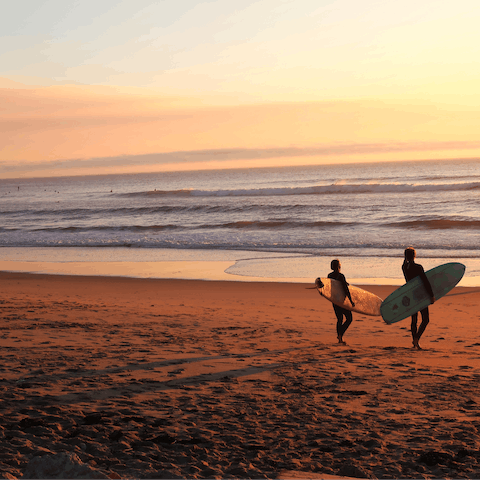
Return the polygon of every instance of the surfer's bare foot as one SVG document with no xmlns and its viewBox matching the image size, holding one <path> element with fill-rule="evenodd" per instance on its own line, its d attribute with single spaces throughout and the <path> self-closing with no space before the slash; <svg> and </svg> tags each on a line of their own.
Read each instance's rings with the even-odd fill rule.
<svg viewBox="0 0 480 480">
<path fill-rule="evenodd" d="M 338 338 L 338 342 L 339 344 L 343 344 L 345 345 L 346 343 L 343 339 L 342 337 L 336 337 Z"/>
</svg>

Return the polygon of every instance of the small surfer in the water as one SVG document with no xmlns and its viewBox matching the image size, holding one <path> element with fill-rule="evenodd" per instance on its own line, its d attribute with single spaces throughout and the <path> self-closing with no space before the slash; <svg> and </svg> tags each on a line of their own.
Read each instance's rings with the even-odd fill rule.
<svg viewBox="0 0 480 480">
<path fill-rule="evenodd" d="M 343 340 L 343 336 L 350 325 L 353 319 L 352 312 L 334 304 L 333 305 L 334 310 L 337 320 L 337 326 L 336 324 L 338 343 L 345 344 Z M 355 304 L 352 300 L 351 296 L 345 276 L 340 272 L 341 266 L 339 259 L 334 259 L 331 263 L 332 272 L 328 274 L 328 278 L 336 280 L 341 282 L 345 290 L 346 295 L 350 301 L 353 308 Z M 343 317 L 345 317 L 345 322 L 343 322 Z"/>
<path fill-rule="evenodd" d="M 423 269 L 422 265 L 415 263 L 416 253 L 415 248 L 410 247 L 405 250 L 404 254 L 405 258 L 402 267 L 402 269 L 406 282 L 418 276 L 420 277 L 431 299 L 432 305 L 435 301 L 434 294 L 430 283 Z M 422 319 L 422 321 L 419 328 L 417 330 L 418 312 L 411 316 L 411 331 L 413 343 L 413 348 L 421 349 L 419 341 L 429 322 L 429 311 L 428 306 L 420 311 Z"/>
</svg>

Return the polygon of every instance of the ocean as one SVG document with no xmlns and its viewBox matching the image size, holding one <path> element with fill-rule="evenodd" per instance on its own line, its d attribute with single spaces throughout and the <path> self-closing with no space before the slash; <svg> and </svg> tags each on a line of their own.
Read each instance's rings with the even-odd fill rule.
<svg viewBox="0 0 480 480">
<path fill-rule="evenodd" d="M 340 258 L 344 275 L 358 283 L 402 284 L 401 267 L 404 249 L 408 246 L 416 247 L 419 262 L 427 269 L 450 261 L 463 262 L 467 268 L 462 285 L 480 285 L 480 160 L 380 163 L 157 173 L 0 180 L 0 270 L 43 271 L 40 263 L 54 272 L 56 264 L 64 274 L 80 263 L 99 266 L 91 274 L 102 273 L 101 265 L 115 262 L 121 275 L 164 277 L 162 262 L 218 262 L 232 280 L 257 279 L 312 282 L 316 277 L 328 275 L 331 258 Z M 140 270 L 122 272 L 122 264 L 138 264 Z M 148 274 L 137 274 L 148 261 Z M 152 262 L 158 266 L 158 271 L 150 269 Z M 211 279 L 206 271 L 204 279 Z"/>
</svg>

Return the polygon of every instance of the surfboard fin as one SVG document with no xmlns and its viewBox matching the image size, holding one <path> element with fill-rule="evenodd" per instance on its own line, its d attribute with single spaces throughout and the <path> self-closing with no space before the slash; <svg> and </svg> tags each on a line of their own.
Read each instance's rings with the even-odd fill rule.
<svg viewBox="0 0 480 480">
<path fill-rule="evenodd" d="M 315 284 L 317 288 L 323 288 L 324 286 L 323 282 L 322 282 L 321 278 L 317 278 L 315 281 Z"/>
</svg>

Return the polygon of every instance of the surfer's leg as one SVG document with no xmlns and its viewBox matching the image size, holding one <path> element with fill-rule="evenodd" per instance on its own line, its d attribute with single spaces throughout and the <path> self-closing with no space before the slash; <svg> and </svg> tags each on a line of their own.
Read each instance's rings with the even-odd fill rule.
<svg viewBox="0 0 480 480">
<path fill-rule="evenodd" d="M 339 307 L 339 311 L 340 315 L 337 317 L 338 321 L 337 326 L 337 331 L 339 343 L 345 343 L 343 340 L 343 336 L 346 331 L 352 322 L 353 319 L 351 311 Z M 343 323 L 343 317 L 345 317 L 345 321 Z"/>
<path fill-rule="evenodd" d="M 421 349 L 418 343 L 426 328 L 429 322 L 429 311 L 428 307 L 420 311 L 422 319 L 422 321 L 418 329 L 418 331 L 416 335 L 417 348 Z"/>
<path fill-rule="evenodd" d="M 342 326 L 342 337 L 351 324 L 353 319 L 352 312 L 347 310 L 346 309 L 344 313 L 345 317 L 345 321 Z"/>
<path fill-rule="evenodd" d="M 418 347 L 417 332 L 418 313 L 415 313 L 411 318 L 411 331 L 413 343 L 413 347 L 416 348 Z"/>
<path fill-rule="evenodd" d="M 334 304 L 333 306 L 337 320 L 336 328 L 338 341 L 340 343 L 344 343 L 343 340 L 343 335 L 344 331 L 342 327 L 343 318 L 344 314 L 344 309 Z"/>
</svg>

